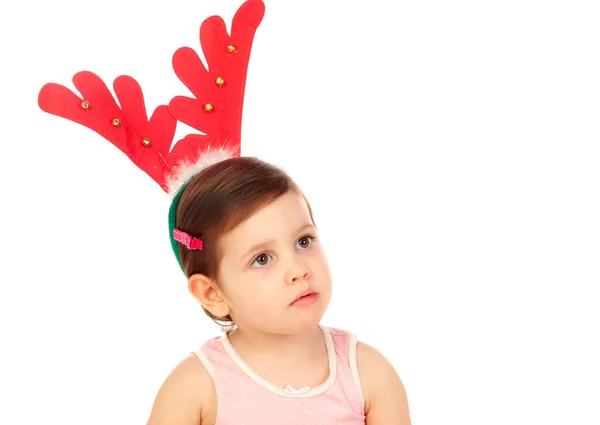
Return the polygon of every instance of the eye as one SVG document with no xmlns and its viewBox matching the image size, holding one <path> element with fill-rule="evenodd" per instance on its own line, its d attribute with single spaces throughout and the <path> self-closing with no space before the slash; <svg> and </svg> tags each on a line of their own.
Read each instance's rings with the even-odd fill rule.
<svg viewBox="0 0 600 425">
<path fill-rule="evenodd" d="M 255 263 L 258 267 L 266 266 L 269 262 L 271 257 L 269 254 L 263 253 L 256 257 L 251 265 L 253 267 L 255 267 Z"/>
<path fill-rule="evenodd" d="M 299 239 L 297 245 L 299 248 L 300 249 L 305 249 L 310 247 L 310 245 L 311 247 L 314 239 L 316 239 L 312 236 L 306 235 Z"/>
</svg>

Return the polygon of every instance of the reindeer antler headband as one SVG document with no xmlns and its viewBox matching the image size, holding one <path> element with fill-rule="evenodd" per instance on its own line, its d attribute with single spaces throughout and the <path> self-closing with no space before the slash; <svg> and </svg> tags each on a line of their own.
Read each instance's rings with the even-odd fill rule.
<svg viewBox="0 0 600 425">
<path fill-rule="evenodd" d="M 207 71 L 194 49 L 181 47 L 174 54 L 172 62 L 175 73 L 193 94 L 194 98 L 176 96 L 166 105 L 159 105 L 148 120 L 142 91 L 137 81 L 128 76 L 120 76 L 114 80 L 114 90 L 120 104 L 120 109 L 103 81 L 92 72 L 84 71 L 74 74 L 73 83 L 82 96 L 81 98 L 64 86 L 52 83 L 44 85 L 39 94 L 38 103 L 42 110 L 80 124 L 95 131 L 113 144 L 129 157 L 134 164 L 149 175 L 166 192 L 174 196 L 169 211 L 169 234 L 173 251 L 183 270 L 177 243 L 181 242 L 189 249 L 202 249 L 202 242 L 175 228 L 175 217 L 180 196 L 188 182 L 205 167 L 227 158 L 241 155 L 241 127 L 246 75 L 254 35 L 264 15 L 265 6 L 262 0 L 247 0 L 237 11 L 232 21 L 231 35 L 227 34 L 225 23 L 220 16 L 212 16 L 203 22 L 200 29 L 200 41 L 208 66 Z M 206 134 L 191 134 L 178 141 L 171 149 L 178 120 Z"/>
</svg>

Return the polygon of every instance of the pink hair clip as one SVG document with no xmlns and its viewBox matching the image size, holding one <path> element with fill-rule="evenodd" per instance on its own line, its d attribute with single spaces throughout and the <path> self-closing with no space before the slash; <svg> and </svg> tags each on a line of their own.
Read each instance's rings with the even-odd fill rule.
<svg viewBox="0 0 600 425">
<path fill-rule="evenodd" d="M 190 250 L 203 250 L 203 241 L 192 236 L 183 231 L 176 229 L 173 230 L 174 239 L 179 242 L 183 244 Z"/>
</svg>

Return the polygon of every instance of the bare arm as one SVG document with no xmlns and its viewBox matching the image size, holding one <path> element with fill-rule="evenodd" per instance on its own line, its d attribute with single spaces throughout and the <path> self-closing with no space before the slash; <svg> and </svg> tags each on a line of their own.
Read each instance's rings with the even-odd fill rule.
<svg viewBox="0 0 600 425">
<path fill-rule="evenodd" d="M 366 425 L 412 425 L 410 417 L 407 395 L 403 383 L 391 363 L 376 349 L 366 344 L 357 342 L 357 360 L 365 401 Z"/>
<path fill-rule="evenodd" d="M 201 363 L 194 355 L 190 355 L 179 363 L 166 379 L 157 393 L 147 425 L 211 425 L 214 421 L 214 414 L 213 403 L 217 401 L 213 382 Z"/>
</svg>

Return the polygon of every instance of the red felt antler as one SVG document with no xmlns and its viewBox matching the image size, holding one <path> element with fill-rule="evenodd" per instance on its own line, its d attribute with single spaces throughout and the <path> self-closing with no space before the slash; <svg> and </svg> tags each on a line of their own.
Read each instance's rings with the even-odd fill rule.
<svg viewBox="0 0 600 425">
<path fill-rule="evenodd" d="M 214 16 L 204 21 L 200 30 L 200 40 L 208 66 L 207 70 L 194 50 L 184 47 L 176 51 L 173 58 L 173 68 L 180 79 L 194 95 L 196 99 L 180 96 L 175 97 L 169 104 L 170 111 L 178 120 L 209 135 L 214 143 L 234 149 L 239 148 L 245 83 L 252 42 L 256 30 L 264 14 L 264 5 L 261 0 L 250 0 L 243 4 L 233 18 L 231 36 L 228 36 L 224 22 L 219 16 Z"/>
<path fill-rule="evenodd" d="M 169 112 L 167 105 L 157 107 L 151 119 L 148 121 L 142 91 L 137 81 L 127 76 L 120 76 L 114 82 L 114 90 L 123 108 L 119 108 L 108 88 L 100 78 L 91 72 L 84 71 L 76 74 L 73 78 L 74 85 L 82 95 L 83 99 L 64 86 L 52 83 L 43 86 L 38 97 L 38 104 L 42 110 L 78 123 L 95 131 L 111 142 L 131 159 L 137 166 L 143 170 L 165 190 L 164 181 L 165 167 L 169 166 L 166 161 L 176 128 L 176 121 Z"/>
<path fill-rule="evenodd" d="M 114 83 L 114 89 L 122 109 L 119 108 L 107 87 L 97 75 L 86 71 L 76 74 L 72 81 L 83 97 L 79 97 L 66 87 L 52 83 L 47 84 L 41 89 L 38 99 L 39 107 L 46 112 L 74 121 L 95 131 L 111 142 L 122 151 L 165 190 L 169 191 L 167 182 L 179 164 L 197 161 L 208 148 L 224 148 L 239 156 L 240 150 L 241 124 L 246 75 L 254 34 L 264 15 L 264 3 L 260 0 L 247 0 L 239 9 L 233 19 L 231 37 L 227 34 L 224 22 L 220 17 L 214 16 L 204 21 L 200 30 L 200 42 L 209 67 L 207 71 L 195 51 L 186 47 L 177 50 L 173 58 L 173 68 L 180 79 L 191 91 L 196 98 L 178 96 L 172 99 L 168 107 L 164 105 L 157 107 L 152 117 L 148 120 L 141 87 L 133 78 L 126 76 L 118 77 Z M 177 142 L 170 152 L 176 126 L 176 118 L 206 135 L 189 135 Z"/>
</svg>

